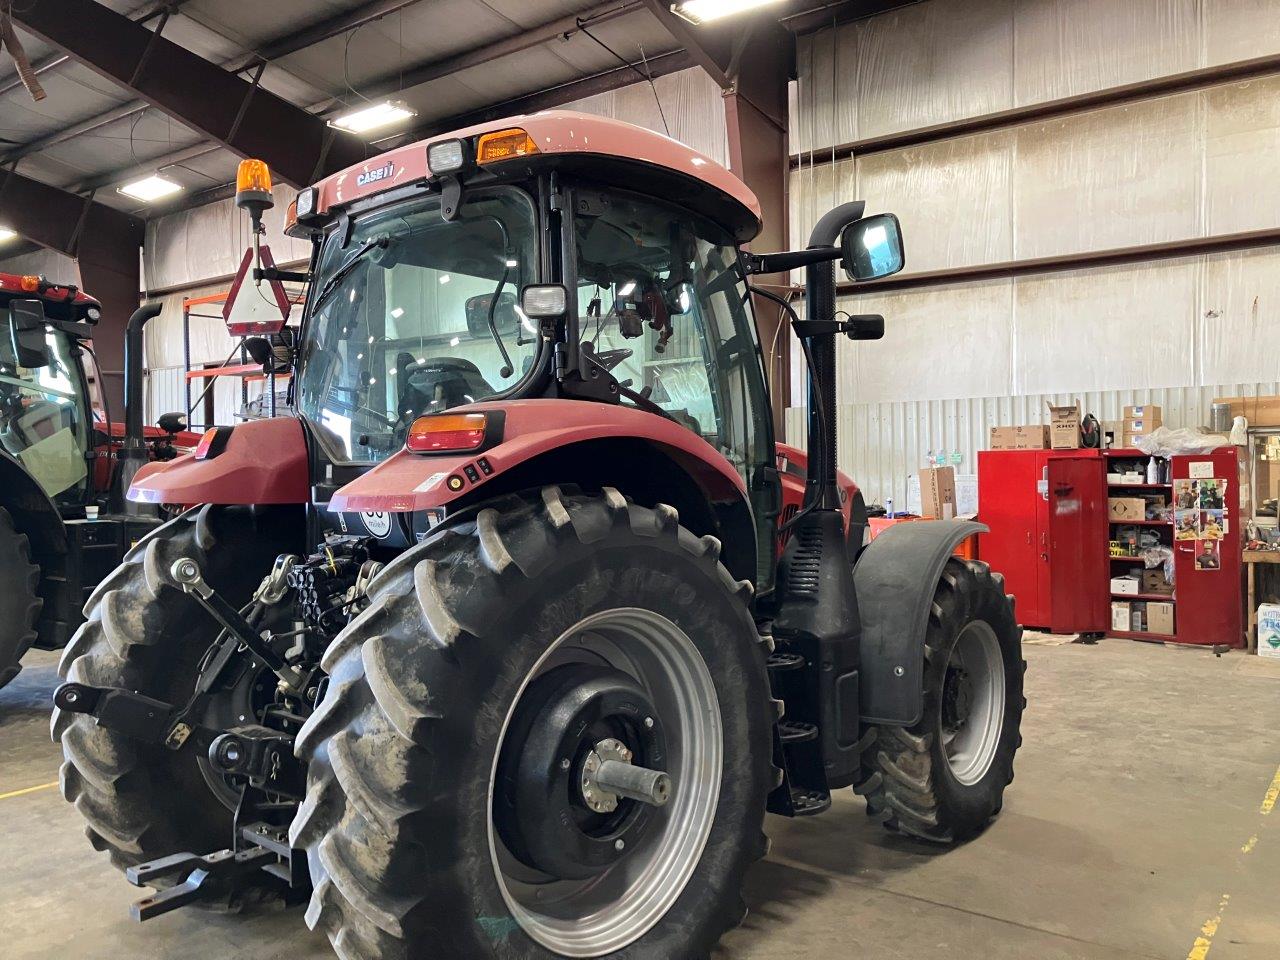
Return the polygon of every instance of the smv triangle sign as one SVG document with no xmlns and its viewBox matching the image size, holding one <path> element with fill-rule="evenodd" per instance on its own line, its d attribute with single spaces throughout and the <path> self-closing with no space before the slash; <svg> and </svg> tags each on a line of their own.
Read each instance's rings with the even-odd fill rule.
<svg viewBox="0 0 1280 960">
<path fill-rule="evenodd" d="M 230 335 L 239 337 L 277 333 L 286 325 L 292 305 L 281 281 L 277 279 L 266 280 L 259 284 L 253 281 L 251 273 L 253 257 L 252 249 L 246 249 L 224 305 L 222 313 Z M 265 270 L 275 266 L 269 247 L 263 244 L 260 249 L 261 264 Z"/>
</svg>

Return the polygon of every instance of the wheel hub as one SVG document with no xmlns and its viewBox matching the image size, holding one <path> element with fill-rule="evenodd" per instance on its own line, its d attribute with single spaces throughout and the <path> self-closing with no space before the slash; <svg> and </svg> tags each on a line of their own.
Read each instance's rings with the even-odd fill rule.
<svg viewBox="0 0 1280 960">
<path fill-rule="evenodd" d="M 656 808 L 671 794 L 671 780 L 665 772 L 666 748 L 662 726 L 644 690 L 627 673 L 584 663 L 554 668 L 530 686 L 505 742 L 499 765 L 499 791 L 494 800 L 495 821 L 505 844 L 521 863 L 552 878 L 582 880 L 598 875 L 625 857 L 650 828 Z"/>
</svg>

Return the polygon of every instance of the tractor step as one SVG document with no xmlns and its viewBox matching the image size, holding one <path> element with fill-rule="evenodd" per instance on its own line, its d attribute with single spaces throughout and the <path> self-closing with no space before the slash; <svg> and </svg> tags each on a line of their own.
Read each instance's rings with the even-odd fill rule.
<svg viewBox="0 0 1280 960">
<path fill-rule="evenodd" d="M 784 652 L 776 652 L 767 658 L 767 666 L 770 671 L 777 673 L 792 671 L 802 668 L 806 662 L 804 657 L 800 654 Z"/>
<path fill-rule="evenodd" d="M 832 804 L 830 792 L 793 787 L 791 793 L 793 816 L 811 816 L 824 813 Z"/>
<path fill-rule="evenodd" d="M 816 740 L 819 732 L 818 728 L 815 724 L 798 721 L 783 720 L 778 723 L 779 733 L 784 746 L 809 742 Z"/>
</svg>

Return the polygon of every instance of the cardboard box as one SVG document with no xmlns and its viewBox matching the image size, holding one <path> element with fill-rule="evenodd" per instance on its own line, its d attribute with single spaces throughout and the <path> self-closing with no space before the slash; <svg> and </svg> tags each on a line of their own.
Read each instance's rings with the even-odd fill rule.
<svg viewBox="0 0 1280 960">
<path fill-rule="evenodd" d="M 1146 625 L 1145 604 L 1136 602 L 1131 604 L 1130 617 L 1130 629 L 1134 632 L 1146 632 Z"/>
<path fill-rule="evenodd" d="M 1049 448 L 1049 427 L 1042 425 L 1033 425 L 1029 426 L 995 426 L 990 429 L 989 450 L 1024 450 L 1045 449 Z"/>
<path fill-rule="evenodd" d="M 1078 449 L 1080 444 L 1080 432 L 1081 410 L 1079 402 L 1068 406 L 1060 406 L 1048 405 L 1049 417 L 1050 445 L 1051 449 Z"/>
<path fill-rule="evenodd" d="M 1270 396 L 1222 398 L 1215 398 L 1213 403 L 1229 403 L 1231 417 L 1242 416 L 1246 417 L 1251 427 L 1280 427 L 1280 396 Z"/>
<path fill-rule="evenodd" d="M 1146 503 L 1144 499 L 1136 497 L 1109 497 L 1108 502 L 1108 516 L 1111 521 L 1132 521 L 1145 519 Z"/>
<path fill-rule="evenodd" d="M 1280 659 L 1280 604 L 1263 603 L 1259 605 L 1257 615 L 1257 654 L 1261 657 L 1268 657 Z"/>
<path fill-rule="evenodd" d="M 1152 601 L 1145 604 L 1146 612 L 1146 628 L 1147 632 L 1169 636 L 1173 636 L 1175 632 L 1174 625 L 1174 603 Z"/>
<path fill-rule="evenodd" d="M 1123 577 L 1113 577 L 1110 581 L 1110 591 L 1113 594 L 1126 595 L 1137 595 L 1141 592 L 1140 587 L 1140 581 L 1136 578 L 1125 576 Z"/>
<path fill-rule="evenodd" d="M 1141 579 L 1141 593 L 1148 594 L 1158 594 L 1172 596 L 1174 591 L 1174 585 L 1166 579 L 1163 568 L 1142 570 Z"/>
<path fill-rule="evenodd" d="M 1124 422 L 1123 433 L 1127 435 L 1146 435 L 1152 433 L 1162 425 L 1162 421 L 1157 418 L 1155 419 L 1126 419 Z"/>
<path fill-rule="evenodd" d="M 1162 417 L 1162 407 L 1152 404 L 1146 405 L 1133 405 L 1124 407 L 1124 418 L 1128 420 L 1150 418 L 1159 423 Z"/>
<path fill-rule="evenodd" d="M 955 472 L 952 466 L 925 469 L 919 472 L 921 495 L 921 512 L 924 517 L 948 520 L 956 518 L 956 497 Z"/>
<path fill-rule="evenodd" d="M 1130 603 L 1126 601 L 1112 601 L 1111 606 L 1111 626 L 1112 630 L 1121 631 L 1128 631 L 1130 626 Z"/>
</svg>

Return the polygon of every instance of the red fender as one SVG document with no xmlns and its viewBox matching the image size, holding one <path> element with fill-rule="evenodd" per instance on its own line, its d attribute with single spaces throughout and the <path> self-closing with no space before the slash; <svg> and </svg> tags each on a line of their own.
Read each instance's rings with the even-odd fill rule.
<svg viewBox="0 0 1280 960">
<path fill-rule="evenodd" d="M 127 494 L 131 501 L 188 505 L 201 504 L 300 504 L 310 501 L 310 489 L 307 446 L 301 422 L 291 416 L 245 422 L 232 429 L 224 451 L 213 457 L 199 461 L 190 453 L 167 462 L 153 462 L 140 467 Z"/>
<path fill-rule="evenodd" d="M 407 512 L 440 507 L 471 492 L 516 466 L 546 452 L 580 442 L 603 438 L 629 437 L 647 440 L 673 457 L 695 476 L 711 497 L 718 501 L 747 496 L 745 483 L 727 459 L 701 437 L 673 421 L 648 412 L 612 404 L 562 399 L 532 399 L 478 403 L 451 412 L 501 411 L 505 414 L 502 441 L 478 453 L 425 455 L 401 451 L 336 492 L 328 509 L 346 512 Z"/>
</svg>

